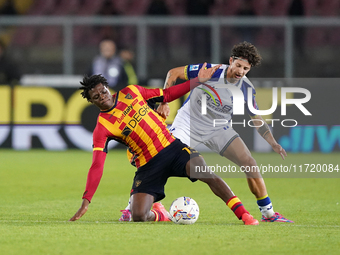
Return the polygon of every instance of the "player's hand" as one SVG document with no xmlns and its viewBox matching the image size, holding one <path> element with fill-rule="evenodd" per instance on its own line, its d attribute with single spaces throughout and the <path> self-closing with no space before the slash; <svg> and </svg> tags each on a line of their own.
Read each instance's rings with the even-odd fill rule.
<svg viewBox="0 0 340 255">
<path fill-rule="evenodd" d="M 165 119 L 169 116 L 170 112 L 170 108 L 167 103 L 163 103 L 165 102 L 161 103 L 160 104 L 157 109 L 156 111 L 161 117 Z"/>
<path fill-rule="evenodd" d="M 198 74 L 198 78 L 199 82 L 203 83 L 211 79 L 212 75 L 214 74 L 216 70 L 220 68 L 222 65 L 220 64 L 210 68 L 206 68 L 207 63 L 205 62 L 200 70 Z"/>
<path fill-rule="evenodd" d="M 284 160 L 287 155 L 286 151 L 281 147 L 281 145 L 276 143 L 273 147 L 272 145 L 273 150 L 277 153 L 281 155 L 282 159 Z"/>
<path fill-rule="evenodd" d="M 90 203 L 89 200 L 85 199 L 84 198 L 81 206 L 74 216 L 68 221 L 75 221 L 82 217 L 86 212 L 87 212 L 89 203 Z"/>
</svg>

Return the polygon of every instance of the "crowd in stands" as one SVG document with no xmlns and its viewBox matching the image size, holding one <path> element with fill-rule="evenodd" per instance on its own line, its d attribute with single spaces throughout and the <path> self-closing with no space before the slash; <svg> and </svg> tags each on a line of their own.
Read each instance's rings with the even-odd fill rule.
<svg viewBox="0 0 340 255">
<path fill-rule="evenodd" d="M 140 0 L 44 0 L 0 0 L 0 10 L 1 14 L 48 15 L 77 15 L 81 16 L 100 15 L 127 15 L 134 16 L 150 14 L 150 13 L 164 15 L 215 15 L 224 16 L 241 15 L 245 8 L 250 15 L 265 16 L 286 16 L 290 14 L 290 8 L 304 8 L 304 16 L 335 16 L 339 15 L 340 7 L 340 0 L 240 0 Z"/>
<path fill-rule="evenodd" d="M 103 16 L 108 17 L 161 16 L 172 17 L 170 16 L 193 17 L 201 16 L 210 17 L 337 17 L 340 13 L 340 0 L 24 0 L 0 0 L 0 15 L 15 16 L 42 16 L 55 17 L 59 16 L 78 17 Z M 151 58 L 156 57 L 164 59 L 171 58 L 171 48 L 183 48 L 183 39 L 185 46 L 191 45 L 188 49 L 188 56 L 193 57 L 198 51 L 205 59 L 211 55 L 210 37 L 211 33 L 210 27 L 189 27 L 185 28 L 177 26 L 156 26 L 148 30 L 148 45 L 153 49 L 148 53 Z M 88 25 L 75 25 L 73 31 L 73 39 L 75 46 L 98 46 L 101 41 L 108 38 L 114 41 L 119 49 L 127 47 L 136 51 L 137 28 L 132 25 L 117 26 L 107 25 L 96 26 Z M 8 37 L 0 36 L 6 44 L 23 49 L 35 46 L 55 47 L 63 45 L 63 26 L 40 26 L 24 25 L 11 29 Z M 259 47 L 282 47 L 284 43 L 284 28 L 272 27 L 237 27 L 233 28 L 226 26 L 221 28 L 221 41 L 232 44 L 245 40 L 251 42 Z M 303 28 L 297 27 L 294 31 L 295 47 L 302 55 L 306 47 L 317 47 L 325 45 L 337 47 L 340 43 L 340 27 L 313 27 Z"/>
<path fill-rule="evenodd" d="M 18 15 L 35 16 L 41 15 L 56 16 L 70 15 L 85 16 L 101 15 L 112 16 L 131 16 L 154 15 L 190 16 L 194 15 L 213 16 L 250 16 L 254 17 L 259 16 L 272 16 L 276 17 L 287 16 L 337 16 L 340 12 L 340 0 L 226 0 L 94 0 L 29 0 L 25 1 L 7 0 L 0 0 L 0 11 L 2 15 Z M 38 27 L 30 26 L 21 26 L 14 35 L 13 43 L 19 46 L 29 46 L 33 44 L 40 45 L 61 45 L 63 36 L 61 27 L 53 26 Z M 119 27 L 105 26 L 99 29 L 88 26 L 77 26 L 74 31 L 74 39 L 75 43 L 87 43 L 90 45 L 96 45 L 104 38 L 111 38 L 119 43 L 119 39 L 124 43 L 134 40 L 135 30 L 133 27 L 126 29 L 122 34 Z M 317 46 L 323 43 L 328 34 L 320 29 L 308 29 L 305 35 L 305 40 L 309 42 L 313 46 Z M 258 31 L 258 37 L 254 43 L 261 44 L 274 44 L 281 40 L 278 36 L 272 33 L 269 28 Z M 152 33 L 151 40 L 158 40 L 160 36 L 164 38 L 168 37 L 175 38 L 171 35 L 179 32 L 174 29 L 170 31 L 159 30 Z M 241 39 L 249 40 L 254 31 L 248 30 L 244 31 L 240 29 Z M 339 38 L 335 35 L 331 35 L 331 38 L 326 38 L 332 43 L 337 43 Z M 197 34 L 197 31 L 193 28 L 190 32 L 194 38 Z M 209 31 L 207 30 L 202 32 L 209 36 Z M 168 47 L 165 43 L 164 47 Z"/>
<path fill-rule="evenodd" d="M 96 15 L 115 16 L 137 16 L 150 15 L 192 16 L 196 15 L 209 16 L 248 16 L 252 17 L 265 16 L 273 17 L 292 16 L 323 16 L 332 17 L 340 14 L 340 0 L 94 0 L 29 0 L 25 1 L 13 0 L 0 0 L 0 11 L 2 15 L 49 16 L 92 16 Z M 134 27 L 125 27 L 123 33 L 120 27 L 105 26 L 95 27 L 86 25 L 74 27 L 74 42 L 92 45 L 97 45 L 103 38 L 110 38 L 116 41 L 119 46 L 135 40 L 136 32 Z M 54 26 L 20 26 L 12 39 L 13 44 L 23 47 L 33 45 L 61 45 L 63 37 L 62 27 Z M 339 40 L 338 36 L 316 28 L 311 28 L 306 31 L 303 38 L 312 46 L 321 45 L 327 39 L 330 43 L 337 44 Z M 283 40 L 270 28 L 256 30 L 257 38 L 252 42 L 264 46 L 276 44 Z M 166 43 L 177 37 L 178 32 L 176 28 L 168 30 L 160 28 L 152 33 L 150 41 L 159 41 L 160 37 L 165 38 L 163 46 L 167 47 Z M 238 30 L 239 40 L 252 40 L 254 29 L 243 30 Z M 201 32 L 208 38 L 210 33 L 209 29 L 198 30 L 194 28 L 188 31 L 194 39 Z M 301 32 L 296 34 L 301 37 Z"/>
</svg>

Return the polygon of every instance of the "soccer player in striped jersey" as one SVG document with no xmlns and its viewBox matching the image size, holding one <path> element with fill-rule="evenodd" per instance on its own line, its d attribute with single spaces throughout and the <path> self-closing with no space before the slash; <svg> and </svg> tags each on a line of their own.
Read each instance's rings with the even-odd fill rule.
<svg viewBox="0 0 340 255">
<path fill-rule="evenodd" d="M 192 90 L 189 97 L 184 104 L 179 110 L 170 129 L 173 135 L 184 143 L 190 145 L 193 149 L 199 144 L 204 144 L 213 151 L 225 157 L 240 166 L 249 167 L 257 166 L 258 165 L 245 144 L 238 134 L 229 123 L 232 118 L 233 110 L 232 94 L 229 89 L 220 86 L 224 84 L 235 86 L 243 92 L 244 98 L 245 106 L 259 134 L 271 145 L 272 149 L 284 159 L 286 152 L 275 140 L 267 124 L 260 115 L 255 115 L 248 110 L 247 97 L 248 88 L 251 88 L 252 94 L 253 108 L 258 109 L 255 97 L 256 92 L 254 87 L 246 76 L 252 67 L 259 65 L 262 59 L 255 46 L 247 42 L 242 42 L 233 47 L 229 61 L 229 65 L 222 65 L 214 74 L 211 80 L 205 83 L 218 93 L 216 99 L 203 89 L 197 89 Z M 280 214 L 274 211 L 271 201 L 267 193 L 265 182 L 259 172 L 255 173 L 246 173 L 248 185 L 251 191 L 256 197 L 258 206 L 262 215 L 261 221 L 268 222 L 287 222 L 292 223 L 292 221 L 287 219 Z M 169 88 L 176 83 L 176 79 L 188 80 L 196 78 L 200 70 L 206 67 L 201 64 L 188 65 L 171 69 L 167 75 L 164 88 Z M 163 102 L 157 111 L 166 118 L 169 114 L 169 107 Z M 207 114 L 202 115 L 201 110 L 201 100 L 203 95 L 206 96 Z M 221 118 L 228 121 L 229 124 L 212 126 L 213 120 Z M 207 68 L 217 66 L 213 64 L 207 64 Z"/>
<path fill-rule="evenodd" d="M 209 171 L 196 173 L 195 178 L 190 177 L 190 169 L 197 166 L 203 169 L 207 168 L 205 161 L 198 152 L 192 149 L 170 134 L 162 117 L 148 106 L 148 101 L 163 102 L 170 102 L 184 95 L 193 88 L 209 80 L 220 65 L 210 68 L 206 68 L 206 62 L 196 78 L 168 89 L 147 89 L 137 85 L 130 85 L 113 95 L 109 93 L 107 80 L 102 75 L 94 75 L 90 77 L 85 77 L 81 83 L 82 96 L 95 105 L 101 110 L 97 120 L 97 124 L 93 134 L 93 157 L 92 164 L 89 170 L 82 205 L 69 221 L 76 221 L 85 214 L 101 179 L 107 152 L 107 143 L 113 139 L 126 145 L 134 153 L 137 170 L 134 179 L 131 192 L 131 213 L 133 221 L 168 221 L 169 214 L 160 203 L 156 203 L 165 197 L 164 188 L 168 178 L 172 176 L 186 177 L 193 181 L 199 180 L 205 182 L 215 194 L 225 202 L 239 219 L 247 225 L 257 225 L 258 221 L 251 216 L 223 179 Z"/>
</svg>

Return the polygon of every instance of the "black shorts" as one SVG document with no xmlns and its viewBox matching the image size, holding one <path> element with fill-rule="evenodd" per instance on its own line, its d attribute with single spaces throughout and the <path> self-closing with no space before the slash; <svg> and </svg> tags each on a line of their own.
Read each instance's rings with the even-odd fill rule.
<svg viewBox="0 0 340 255">
<path fill-rule="evenodd" d="M 186 165 L 190 158 L 196 157 L 201 155 L 196 151 L 181 142 L 180 140 L 176 139 L 174 142 L 162 150 L 153 158 L 146 164 L 141 167 L 136 171 L 132 187 L 131 194 L 132 195 L 136 193 L 146 193 L 154 196 L 154 202 L 161 200 L 165 197 L 164 191 L 164 187 L 169 177 L 185 177 L 189 178 L 192 182 L 197 181 L 197 179 L 191 178 L 187 175 L 186 170 Z"/>
</svg>

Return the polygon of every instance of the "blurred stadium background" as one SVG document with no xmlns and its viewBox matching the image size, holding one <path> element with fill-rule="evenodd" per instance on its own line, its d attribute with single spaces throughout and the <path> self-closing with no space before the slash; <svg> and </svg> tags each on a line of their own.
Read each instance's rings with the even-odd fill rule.
<svg viewBox="0 0 340 255">
<path fill-rule="evenodd" d="M 83 101 L 76 90 L 79 80 L 83 74 L 87 72 L 93 58 L 98 52 L 98 44 L 104 38 L 112 38 L 117 43 L 118 49 L 129 48 L 135 53 L 134 66 L 141 86 L 162 86 L 167 71 L 173 67 L 204 62 L 219 63 L 227 63 L 231 47 L 238 42 L 246 40 L 252 42 L 259 50 L 263 58 L 262 66 L 253 69 L 249 74 L 251 79 L 282 78 L 338 78 L 339 72 L 340 18 L 340 0 L 216 0 L 212 1 L 164 0 L 167 8 L 167 15 L 147 15 L 151 0 L 14 0 L 10 1 L 0 0 L 0 39 L 6 44 L 6 54 L 11 57 L 21 71 L 21 80 L 14 84 L 0 84 L 0 148 L 28 149 L 38 147 L 55 150 L 71 148 L 91 149 L 91 133 L 97 112 Z M 340 132 L 336 119 L 329 123 L 328 119 L 315 123 L 304 124 L 326 125 L 326 131 L 318 131 L 318 127 L 310 126 L 297 132 L 294 136 L 301 137 L 317 136 L 311 147 L 299 144 L 287 149 L 296 152 L 322 151 L 327 152 L 339 150 Z M 192 11 L 199 1 L 207 5 L 205 12 L 187 12 L 187 5 L 191 4 Z M 261 151 L 267 149 L 253 145 L 256 141 L 251 132 L 251 137 L 244 137 L 251 149 Z M 331 142 L 332 146 L 323 151 L 317 133 L 326 132 L 324 143 Z M 258 82 L 256 86 L 263 90 L 259 95 L 272 86 L 273 82 Z M 339 90 L 334 84 L 328 91 L 332 94 L 338 94 Z M 180 100 L 171 107 L 174 115 L 181 104 Z M 291 132 L 286 130 L 277 139 Z M 321 88 L 313 93 L 322 94 Z M 335 100 L 330 107 L 338 106 Z M 84 115 L 92 117 L 86 120 Z"/>
</svg>

